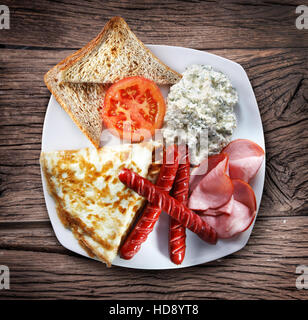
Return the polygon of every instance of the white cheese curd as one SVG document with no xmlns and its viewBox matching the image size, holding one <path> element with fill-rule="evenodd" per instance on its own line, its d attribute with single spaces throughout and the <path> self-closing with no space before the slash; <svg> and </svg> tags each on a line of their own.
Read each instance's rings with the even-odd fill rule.
<svg viewBox="0 0 308 320">
<path fill-rule="evenodd" d="M 238 96 L 229 79 L 222 72 L 216 71 L 210 66 L 194 64 L 188 67 L 182 75 L 182 79 L 177 83 L 171 87 L 167 99 L 167 109 L 164 121 L 163 134 L 167 144 L 178 140 L 188 145 L 190 152 L 192 164 L 197 165 L 208 155 L 219 153 L 230 141 L 233 131 L 236 126 L 236 117 L 233 109 L 238 100 Z M 208 144 L 202 137 L 208 137 Z M 180 134 L 178 130 L 182 131 Z"/>
</svg>

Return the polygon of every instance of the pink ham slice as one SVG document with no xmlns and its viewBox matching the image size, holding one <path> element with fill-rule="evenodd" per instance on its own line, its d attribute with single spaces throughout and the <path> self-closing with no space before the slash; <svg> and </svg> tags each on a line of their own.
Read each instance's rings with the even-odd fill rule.
<svg viewBox="0 0 308 320">
<path fill-rule="evenodd" d="M 250 211 L 248 207 L 239 202 L 235 200 L 234 201 L 233 211 L 231 215 L 223 214 L 216 216 L 202 216 L 202 219 L 206 221 L 207 223 L 215 229 L 219 238 L 223 239 L 230 238 L 239 233 L 245 230 L 250 225 L 252 221 Z"/>
<path fill-rule="evenodd" d="M 231 214 L 222 214 L 217 216 L 209 215 L 202 215 L 202 219 L 203 219 L 216 230 L 218 237 L 223 239 L 232 237 L 237 234 L 246 230 L 250 226 L 253 221 L 255 217 L 256 211 L 256 201 L 253 189 L 246 183 L 241 180 L 232 180 L 234 187 L 234 191 L 233 195 L 234 199 L 233 204 L 233 209 Z"/>
<path fill-rule="evenodd" d="M 233 211 L 234 199 L 233 195 L 232 195 L 229 201 L 224 205 L 223 206 L 216 209 L 213 209 L 209 208 L 208 210 L 196 212 L 199 213 L 201 215 L 206 215 L 217 216 L 223 214 L 229 214 L 229 216 L 232 212 Z"/>
<path fill-rule="evenodd" d="M 248 183 L 256 174 L 260 167 L 264 159 L 264 152 L 262 148 L 250 140 L 242 139 L 236 139 L 223 149 L 222 153 L 210 157 L 201 163 L 199 167 L 194 169 L 191 174 L 189 207 L 199 213 L 205 221 L 213 227 L 217 232 L 219 238 L 229 238 L 239 233 L 244 231 L 250 226 L 254 219 L 256 214 L 256 200 L 254 192 Z"/>
<path fill-rule="evenodd" d="M 240 202 L 249 207 L 252 213 L 255 214 L 257 208 L 255 195 L 254 191 L 251 186 L 247 183 L 239 179 L 233 179 L 232 182 L 234 187 L 234 191 L 233 196 L 235 200 Z"/>
<path fill-rule="evenodd" d="M 233 186 L 232 182 L 230 178 L 227 174 L 228 166 L 228 157 L 224 154 L 221 161 L 208 172 L 197 185 L 194 189 L 189 199 L 188 208 L 195 210 L 206 210 L 210 208 L 213 209 L 221 207 L 225 205 L 231 199 L 233 192 Z"/>
<path fill-rule="evenodd" d="M 190 194 L 201 181 L 205 176 L 210 171 L 217 166 L 218 163 L 225 159 L 226 155 L 221 153 L 221 154 L 214 155 L 210 156 L 203 161 L 201 163 L 198 167 L 194 168 L 191 172 L 189 184 L 189 188 Z"/>
<path fill-rule="evenodd" d="M 263 161 L 264 157 L 264 150 L 260 146 L 253 142 L 249 140 L 245 139 L 237 139 L 228 144 L 221 152 L 228 154 L 229 158 L 229 172 L 231 179 L 240 179 L 246 182 L 248 182 L 255 176 L 259 169 Z"/>
</svg>

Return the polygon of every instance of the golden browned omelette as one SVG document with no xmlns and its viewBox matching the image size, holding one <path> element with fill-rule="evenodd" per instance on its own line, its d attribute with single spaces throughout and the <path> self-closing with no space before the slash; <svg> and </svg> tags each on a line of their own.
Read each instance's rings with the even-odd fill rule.
<svg viewBox="0 0 308 320">
<path fill-rule="evenodd" d="M 49 192 L 54 199 L 59 217 L 66 227 L 70 227 L 75 236 L 90 255 L 94 255 L 110 266 L 118 251 L 120 245 L 134 219 L 136 213 L 143 205 L 144 199 L 121 183 L 117 175 L 122 168 L 129 168 L 146 178 L 152 159 L 152 153 L 154 145 L 151 141 L 138 144 L 125 144 L 97 149 L 93 148 L 86 148 L 78 150 L 70 150 L 46 152 L 42 152 L 40 161 L 48 187 Z"/>
</svg>

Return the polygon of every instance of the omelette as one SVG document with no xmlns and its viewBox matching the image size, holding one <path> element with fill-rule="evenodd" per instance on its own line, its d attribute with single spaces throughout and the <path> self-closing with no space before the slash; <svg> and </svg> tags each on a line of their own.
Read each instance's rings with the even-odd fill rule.
<svg viewBox="0 0 308 320">
<path fill-rule="evenodd" d="M 58 215 L 63 224 L 71 230 L 80 243 L 90 256 L 95 256 L 110 266 L 117 253 L 119 248 L 138 212 L 143 206 L 145 200 L 140 196 L 125 186 L 118 178 L 118 174 L 122 168 L 129 168 L 144 177 L 148 176 L 150 166 L 152 162 L 152 155 L 155 144 L 151 141 L 138 144 L 123 144 L 115 146 L 106 146 L 99 149 L 91 148 L 86 148 L 75 150 L 54 151 L 41 153 L 40 161 L 47 185 L 48 191 L 55 201 Z"/>
</svg>

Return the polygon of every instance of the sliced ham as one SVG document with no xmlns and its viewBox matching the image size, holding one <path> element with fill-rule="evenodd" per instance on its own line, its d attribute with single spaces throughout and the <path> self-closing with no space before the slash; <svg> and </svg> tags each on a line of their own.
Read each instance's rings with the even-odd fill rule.
<svg viewBox="0 0 308 320">
<path fill-rule="evenodd" d="M 264 157 L 264 150 L 260 146 L 253 142 L 249 140 L 245 139 L 237 139 L 228 144 L 221 152 L 228 154 L 229 158 L 229 172 L 231 179 L 240 179 L 246 182 L 248 182 L 255 176 L 261 165 L 263 161 Z"/>
<path fill-rule="evenodd" d="M 232 212 L 234 203 L 234 199 L 233 195 L 232 195 L 229 201 L 224 205 L 223 206 L 216 209 L 211 209 L 211 208 L 207 210 L 199 212 L 199 214 L 217 216 L 223 214 L 229 214 L 229 216 Z"/>
<path fill-rule="evenodd" d="M 256 201 L 256 199 L 254 191 L 251 186 L 247 183 L 241 180 L 237 179 L 233 179 L 232 182 L 234 187 L 234 191 L 233 196 L 235 200 L 240 202 L 249 207 L 252 212 L 255 213 L 257 208 Z"/>
<path fill-rule="evenodd" d="M 233 186 L 232 182 L 230 178 L 227 174 L 228 164 L 228 159 L 227 155 L 223 155 L 222 160 L 211 169 L 202 179 L 193 190 L 191 195 L 189 199 L 189 208 L 196 210 L 206 210 L 210 208 L 213 209 L 221 207 L 225 205 L 231 199 L 233 192 Z"/>
<path fill-rule="evenodd" d="M 233 209 L 234 201 L 234 199 L 233 194 L 230 199 L 226 204 L 221 207 L 215 210 L 219 210 L 217 211 L 223 213 L 227 214 L 231 214 Z"/>
<path fill-rule="evenodd" d="M 264 159 L 264 152 L 262 148 L 250 140 L 242 139 L 238 139 L 233 141 L 218 155 L 211 156 L 200 164 L 198 168 L 192 170 L 190 184 L 190 196 L 188 206 L 202 216 L 202 218 L 216 230 L 219 238 L 229 238 L 239 233 L 244 231 L 250 226 L 254 219 L 256 214 L 256 200 L 254 192 L 248 183 L 256 174 L 260 167 Z"/>
<path fill-rule="evenodd" d="M 203 213 L 202 218 L 215 229 L 219 238 L 228 238 L 232 237 L 237 234 L 246 230 L 250 226 L 253 221 L 255 217 L 256 211 L 256 202 L 255 195 L 253 190 L 248 184 L 241 180 L 232 180 L 234 188 L 233 199 L 233 206 L 231 214 L 210 215 L 205 215 L 207 211 Z"/>
<path fill-rule="evenodd" d="M 239 233 L 245 230 L 249 227 L 253 220 L 251 213 L 249 208 L 240 202 L 234 200 L 233 210 L 231 215 L 226 214 L 222 214 L 218 216 L 202 216 L 202 219 L 206 221 L 209 225 L 213 227 L 217 233 L 218 237 L 222 239 L 226 238 L 230 238 Z"/>
<path fill-rule="evenodd" d="M 189 187 L 190 194 L 205 176 L 208 173 L 214 168 L 216 167 L 218 163 L 225 159 L 225 154 L 216 154 L 218 155 L 214 155 L 210 156 L 203 161 L 201 163 L 198 167 L 194 168 L 191 172 L 190 178 Z"/>
</svg>

